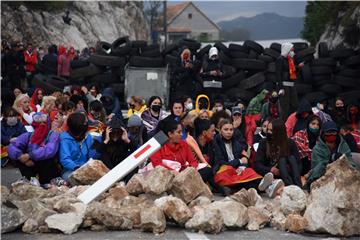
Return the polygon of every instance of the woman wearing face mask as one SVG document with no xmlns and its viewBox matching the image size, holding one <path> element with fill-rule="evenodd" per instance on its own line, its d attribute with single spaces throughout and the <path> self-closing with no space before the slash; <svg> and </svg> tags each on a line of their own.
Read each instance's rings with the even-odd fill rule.
<svg viewBox="0 0 360 240">
<path fill-rule="evenodd" d="M 148 102 L 148 104 L 149 108 L 142 113 L 141 117 L 145 126 L 147 130 L 148 137 L 151 138 L 155 135 L 156 128 L 159 122 L 160 121 L 167 117 L 167 116 L 166 112 L 162 109 L 162 101 L 160 97 L 156 96 L 151 96 Z"/>
<path fill-rule="evenodd" d="M 136 150 L 146 142 L 148 141 L 148 138 L 147 131 L 142 122 L 142 120 L 138 115 L 134 114 L 128 119 L 127 124 L 128 131 L 128 135 L 135 147 Z"/>
<path fill-rule="evenodd" d="M 44 93 L 43 89 L 39 88 L 36 88 L 31 98 L 30 105 L 32 109 L 36 109 L 37 112 L 39 112 L 41 111 L 41 107 L 43 98 L 43 93 Z"/>
<path fill-rule="evenodd" d="M 137 96 L 133 96 L 128 99 L 128 104 L 129 108 L 127 116 L 128 118 L 132 116 L 133 114 L 137 114 L 139 117 L 145 111 L 147 107 L 144 100 L 141 97 Z"/>
<path fill-rule="evenodd" d="M 96 100 L 90 103 L 90 110 L 88 114 L 89 124 L 89 132 L 94 133 L 94 132 L 102 134 L 106 127 L 105 125 L 106 119 L 106 113 L 102 103 L 100 101 Z"/>
<path fill-rule="evenodd" d="M 298 148 L 301 161 L 302 165 L 302 175 L 305 175 L 310 171 L 311 167 L 311 158 L 312 150 L 314 147 L 316 143 L 319 138 L 321 129 L 322 122 L 320 118 L 319 117 L 315 115 L 311 115 L 309 118 L 308 124 L 306 129 L 301 130 L 295 133 L 295 134 L 292 138 L 295 142 Z"/>
<path fill-rule="evenodd" d="M 340 97 L 337 97 L 335 100 L 335 105 L 330 114 L 332 119 L 337 125 L 339 127 L 343 126 L 347 124 L 346 114 L 346 110 L 345 106 L 344 99 Z"/>
<path fill-rule="evenodd" d="M 39 176 L 39 180 L 40 184 L 46 184 L 52 182 L 58 183 L 57 179 L 60 175 L 60 172 L 56 163 L 55 158 L 59 148 L 59 134 L 50 130 L 50 122 L 47 115 L 42 113 L 37 113 L 33 115 L 33 121 L 32 125 L 34 129 L 34 133 L 24 133 L 16 138 L 16 140 L 12 141 L 9 146 L 9 157 L 14 160 L 20 171 L 23 177 L 29 180 L 33 183 L 37 183 L 36 176 Z"/>
<path fill-rule="evenodd" d="M 292 113 L 288 118 L 285 124 L 286 126 L 287 135 L 288 137 L 292 137 L 296 132 L 306 128 L 307 126 L 308 121 L 308 117 L 313 114 L 313 112 L 310 104 L 309 101 L 304 98 L 301 101 L 296 112 Z"/>
<path fill-rule="evenodd" d="M 120 118 L 112 118 L 103 134 L 103 141 L 95 140 L 92 148 L 96 150 L 97 152 L 101 154 L 101 160 L 110 170 L 116 166 L 132 153 L 136 148 L 129 138 L 128 134 Z M 136 171 L 133 173 L 125 177 L 126 183 Z"/>
<path fill-rule="evenodd" d="M 23 126 L 28 126 L 32 124 L 33 119 L 32 117 L 35 113 L 33 109 L 31 108 L 30 103 L 30 99 L 28 95 L 26 94 L 20 94 L 15 100 L 13 106 L 14 109 L 19 113 L 21 117 L 21 122 L 25 125 Z"/>
<path fill-rule="evenodd" d="M 96 150 L 91 148 L 93 144 L 95 139 L 101 142 L 101 137 L 94 137 L 87 133 L 88 125 L 88 121 L 87 117 L 84 113 L 80 112 L 74 112 L 67 118 L 67 122 L 68 132 L 63 132 L 60 136 L 60 144 L 59 157 L 60 163 L 63 167 L 63 171 L 62 176 L 67 181 L 71 173 L 83 165 L 91 158 L 98 159 L 99 155 Z"/>
<path fill-rule="evenodd" d="M 182 97 L 185 109 L 185 111 L 192 111 L 194 107 L 193 105 L 193 101 L 191 97 L 188 96 L 184 96 Z"/>
<path fill-rule="evenodd" d="M 21 134 L 26 132 L 26 130 L 24 126 L 19 119 L 19 115 L 17 111 L 16 110 L 12 108 L 8 108 L 5 112 L 2 120 L 1 121 L 1 167 L 5 167 L 9 159 L 8 156 L 7 146 L 9 145 L 11 141 L 13 141 Z"/>
<path fill-rule="evenodd" d="M 283 118 L 278 94 L 276 91 L 274 91 L 270 94 L 269 101 L 263 104 L 261 110 L 261 115 L 262 119 L 270 118 L 272 119 L 281 118 L 281 119 Z"/>
<path fill-rule="evenodd" d="M 265 118 L 267 119 L 263 119 L 261 125 L 261 131 L 258 133 L 254 135 L 254 139 L 253 148 L 256 152 L 257 151 L 259 143 L 262 139 L 266 138 L 267 131 L 267 127 L 270 122 L 270 118 Z"/>
<path fill-rule="evenodd" d="M 258 148 L 254 165 L 256 171 L 264 176 L 269 173 L 277 178 L 279 178 L 284 182 L 286 186 L 291 185 L 296 185 L 302 188 L 301 177 L 301 167 L 300 162 L 299 151 L 297 147 L 295 142 L 291 139 L 287 137 L 284 122 L 280 119 L 276 119 L 271 122 L 268 125 L 266 138 L 261 140 Z"/>
<path fill-rule="evenodd" d="M 312 156 L 311 169 L 309 177 L 307 180 L 306 188 L 310 190 L 310 184 L 325 174 L 326 166 L 330 163 L 337 160 L 344 154 L 345 154 L 351 165 L 358 169 L 360 169 L 356 165 L 352 160 L 350 148 L 345 141 L 340 135 L 338 129 L 336 125 L 333 121 L 328 121 L 323 124 L 323 130 L 319 139 L 313 149 Z"/>
<path fill-rule="evenodd" d="M 199 115 L 200 111 L 203 110 L 207 111 L 207 112 L 210 118 L 211 117 L 213 113 L 210 109 L 210 100 L 208 96 L 201 94 L 203 95 L 198 95 L 196 99 L 195 105 L 195 109 L 191 111 L 191 113 L 195 113 Z"/>
</svg>

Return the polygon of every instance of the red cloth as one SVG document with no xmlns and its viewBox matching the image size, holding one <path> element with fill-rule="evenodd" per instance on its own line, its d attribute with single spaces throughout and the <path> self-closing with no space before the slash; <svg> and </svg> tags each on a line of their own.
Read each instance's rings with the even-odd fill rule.
<svg viewBox="0 0 360 240">
<path fill-rule="evenodd" d="M 186 142 L 182 140 L 178 144 L 174 145 L 168 143 L 166 144 L 159 150 L 150 157 L 152 163 L 154 167 L 158 166 L 162 166 L 170 170 L 172 170 L 171 169 L 162 164 L 162 160 L 170 160 L 179 162 L 182 166 L 180 171 L 184 170 L 186 167 L 190 166 L 196 168 L 197 168 L 198 164 L 193 155 L 189 146 Z"/>
<path fill-rule="evenodd" d="M 251 168 L 247 168 L 242 171 L 239 175 L 237 174 L 236 169 L 231 166 L 227 165 L 222 165 L 215 175 L 214 178 L 215 183 L 221 186 L 230 186 L 235 185 L 241 183 L 249 182 L 257 179 L 261 179 L 263 177 L 262 176 L 258 174 Z"/>
<path fill-rule="evenodd" d="M 58 75 L 60 76 L 64 76 L 69 77 L 70 75 L 70 62 L 71 60 L 68 55 L 64 54 L 58 57 Z"/>
<path fill-rule="evenodd" d="M 42 91 L 43 95 L 44 93 L 43 89 L 39 88 L 36 88 L 32 95 L 31 99 L 30 100 L 30 107 L 35 111 L 37 111 L 36 104 L 37 106 L 37 95 L 39 91 Z"/>
<path fill-rule="evenodd" d="M 297 146 L 299 151 L 300 159 L 303 159 L 307 157 L 310 162 L 311 160 L 312 149 L 310 149 L 309 144 L 308 135 L 307 130 L 301 130 L 297 132 L 296 132 L 292 138 L 295 142 Z"/>
<path fill-rule="evenodd" d="M 296 78 L 296 70 L 293 58 L 289 56 L 288 55 L 288 60 L 289 70 L 290 80 L 296 80 L 297 76 Z"/>
<path fill-rule="evenodd" d="M 356 129 L 351 132 L 351 133 L 355 140 L 357 145 L 357 150 L 360 154 L 360 131 Z"/>
<path fill-rule="evenodd" d="M 33 144 L 42 145 L 40 144 L 44 143 L 46 137 L 49 131 L 49 124 L 47 123 L 41 123 L 33 122 L 32 125 L 34 129 L 34 132 L 31 138 L 30 143 Z"/>
<path fill-rule="evenodd" d="M 76 55 L 74 47 L 71 46 L 69 49 L 68 53 L 68 57 L 71 61 L 72 60 L 76 57 Z"/>
<path fill-rule="evenodd" d="M 293 131 L 297 121 L 296 112 L 295 112 L 291 114 L 288 118 L 285 124 L 287 133 L 287 135 L 290 139 L 291 138 L 293 134 Z"/>
<path fill-rule="evenodd" d="M 246 131 L 245 136 L 247 144 L 251 146 L 253 145 L 253 137 L 255 132 L 257 128 L 256 122 L 260 120 L 261 118 L 261 114 L 251 115 L 247 114 L 246 116 L 245 114 Z"/>
<path fill-rule="evenodd" d="M 38 58 L 37 53 L 36 51 L 32 51 L 31 55 L 28 51 L 24 51 L 25 67 L 26 72 L 35 72 L 35 66 L 36 66 L 38 62 Z"/>
</svg>

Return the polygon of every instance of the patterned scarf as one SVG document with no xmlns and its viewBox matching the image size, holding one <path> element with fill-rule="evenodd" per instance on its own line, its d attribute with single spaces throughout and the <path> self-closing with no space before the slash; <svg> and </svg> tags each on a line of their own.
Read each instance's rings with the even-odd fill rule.
<svg viewBox="0 0 360 240">
<path fill-rule="evenodd" d="M 296 71 L 294 61 L 292 57 L 290 56 L 288 56 L 288 62 L 289 68 L 290 80 L 296 80 L 297 76 L 296 78 Z"/>
</svg>

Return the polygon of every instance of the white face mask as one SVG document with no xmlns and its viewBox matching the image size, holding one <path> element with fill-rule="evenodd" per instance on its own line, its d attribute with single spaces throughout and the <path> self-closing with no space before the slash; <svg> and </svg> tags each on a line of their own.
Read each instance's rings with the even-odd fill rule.
<svg viewBox="0 0 360 240">
<path fill-rule="evenodd" d="M 289 56 L 293 58 L 295 56 L 295 52 L 294 51 L 290 51 L 289 54 Z"/>
<path fill-rule="evenodd" d="M 186 104 L 185 108 L 188 110 L 192 110 L 193 108 L 193 103 L 189 103 L 187 104 Z"/>
<path fill-rule="evenodd" d="M 217 107 L 216 106 L 216 111 L 222 111 L 223 109 L 223 107 L 221 106 Z"/>
</svg>

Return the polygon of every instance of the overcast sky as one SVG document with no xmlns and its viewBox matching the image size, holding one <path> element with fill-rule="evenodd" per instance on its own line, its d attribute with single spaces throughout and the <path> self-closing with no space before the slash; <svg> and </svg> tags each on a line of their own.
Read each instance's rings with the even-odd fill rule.
<svg viewBox="0 0 360 240">
<path fill-rule="evenodd" d="M 294 17 L 302 17 L 305 15 L 305 11 L 306 1 L 192 1 L 197 6 L 211 19 L 216 22 L 223 20 L 230 20 L 237 17 L 242 16 L 247 17 L 254 16 L 258 14 L 266 12 L 271 13 L 276 13 L 283 16 Z M 183 1 L 169 1 L 167 5 L 172 5 L 177 4 Z"/>
</svg>

